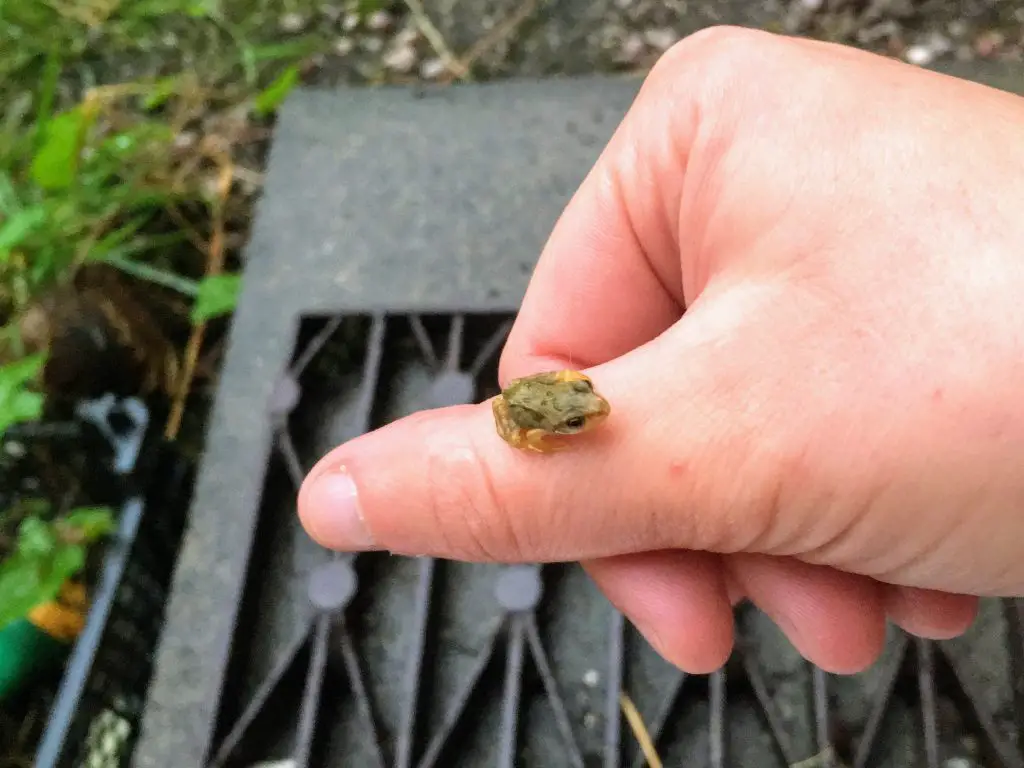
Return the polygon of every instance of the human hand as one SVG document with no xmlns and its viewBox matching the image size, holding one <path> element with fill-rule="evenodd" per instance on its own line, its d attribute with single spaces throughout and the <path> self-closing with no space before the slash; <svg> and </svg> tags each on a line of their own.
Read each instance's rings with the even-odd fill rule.
<svg viewBox="0 0 1024 768">
<path fill-rule="evenodd" d="M 336 448 L 313 469 L 299 493 L 299 515 L 310 534 L 327 547 L 503 562 L 581 561 L 601 589 L 667 659 L 692 672 L 709 672 L 725 661 L 733 641 L 732 603 L 747 597 L 769 615 L 807 658 L 830 672 L 856 672 L 873 662 L 883 646 L 886 617 L 914 634 L 941 639 L 964 632 L 974 618 L 977 595 L 1024 595 L 1024 401 L 1018 393 L 1024 370 L 1024 99 L 851 49 L 733 28 L 700 31 L 671 49 L 651 72 L 632 108 L 560 219 L 539 261 L 500 363 L 500 381 L 576 363 L 612 404 L 612 418 L 562 453 L 539 456 L 514 451 L 496 435 L 489 404 L 440 409 L 405 418 Z"/>
</svg>

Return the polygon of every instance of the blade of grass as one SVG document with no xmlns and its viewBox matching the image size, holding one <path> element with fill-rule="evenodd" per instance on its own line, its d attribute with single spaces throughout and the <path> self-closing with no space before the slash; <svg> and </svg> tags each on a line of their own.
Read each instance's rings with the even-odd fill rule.
<svg viewBox="0 0 1024 768">
<path fill-rule="evenodd" d="M 61 69 L 61 61 L 58 51 L 54 46 L 48 54 L 44 66 L 42 82 L 39 93 L 36 114 L 35 136 L 33 142 L 36 146 L 43 135 L 44 126 L 52 119 L 52 113 L 57 84 Z"/>
<path fill-rule="evenodd" d="M 180 276 L 125 257 L 114 251 L 101 257 L 96 260 L 112 266 L 133 277 L 169 288 L 189 297 L 197 297 L 199 290 L 199 284 L 195 281 Z"/>
<path fill-rule="evenodd" d="M 0 170 L 0 214 L 7 216 L 11 216 L 21 209 L 22 207 L 19 197 L 9 174 L 6 170 Z"/>
<path fill-rule="evenodd" d="M 299 70 L 297 66 L 292 66 L 287 69 L 266 88 L 256 96 L 253 109 L 256 114 L 263 117 L 267 116 L 275 112 L 280 105 L 291 91 L 299 83 Z"/>
</svg>

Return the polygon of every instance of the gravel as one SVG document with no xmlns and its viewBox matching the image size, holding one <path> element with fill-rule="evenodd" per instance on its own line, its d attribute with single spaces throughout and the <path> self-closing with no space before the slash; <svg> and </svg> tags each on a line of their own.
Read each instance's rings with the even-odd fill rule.
<svg viewBox="0 0 1024 768">
<path fill-rule="evenodd" d="M 673 0 L 435 0 L 422 3 L 422 16 L 409 12 L 421 3 L 396 3 L 363 17 L 326 5 L 315 23 L 328 25 L 338 36 L 330 52 L 308 74 L 315 83 L 433 81 L 449 75 L 446 61 L 472 55 L 472 77 L 483 80 L 511 76 L 539 76 L 644 70 L 680 38 L 708 25 L 728 23 L 843 43 L 926 67 L 945 60 L 992 59 L 1024 63 L 1024 0 L 849 0 L 704 0 L 700 2 Z"/>
</svg>

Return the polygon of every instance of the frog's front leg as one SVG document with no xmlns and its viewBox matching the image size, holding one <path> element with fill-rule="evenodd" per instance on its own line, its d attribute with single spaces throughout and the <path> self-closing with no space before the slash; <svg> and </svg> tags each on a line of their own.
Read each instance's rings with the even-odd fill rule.
<svg viewBox="0 0 1024 768">
<path fill-rule="evenodd" d="M 568 448 L 569 446 L 560 442 L 555 439 L 546 431 L 540 429 L 524 430 L 522 437 L 523 445 L 527 450 L 540 453 L 550 453 L 562 451 Z"/>
</svg>

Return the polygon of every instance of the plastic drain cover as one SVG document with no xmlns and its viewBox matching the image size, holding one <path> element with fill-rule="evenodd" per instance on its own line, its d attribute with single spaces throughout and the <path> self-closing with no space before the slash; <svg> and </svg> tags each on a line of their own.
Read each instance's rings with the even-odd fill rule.
<svg viewBox="0 0 1024 768">
<path fill-rule="evenodd" d="M 346 607 L 354 595 L 357 587 L 357 577 L 350 562 L 346 560 L 336 560 L 324 564 L 318 567 L 311 573 L 308 588 L 308 596 L 313 605 L 322 611 L 337 611 Z"/>
<path fill-rule="evenodd" d="M 539 570 L 533 566 L 510 566 L 498 578 L 495 590 L 495 595 L 502 606 L 509 611 L 525 611 L 534 609 L 540 601 L 542 588 Z"/>
</svg>

